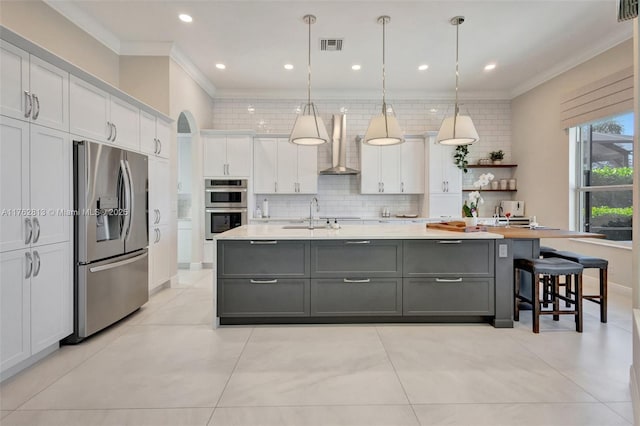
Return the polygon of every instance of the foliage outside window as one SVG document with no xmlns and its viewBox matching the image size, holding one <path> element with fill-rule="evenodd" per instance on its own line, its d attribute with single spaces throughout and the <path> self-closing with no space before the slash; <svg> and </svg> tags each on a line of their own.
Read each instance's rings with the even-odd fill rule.
<svg viewBox="0 0 640 426">
<path fill-rule="evenodd" d="M 578 229 L 604 234 L 608 240 L 621 241 L 632 241 L 633 190 L 633 113 L 627 113 L 597 122 L 582 125 L 576 129 L 578 152 L 577 206 L 579 210 L 578 219 Z"/>
</svg>

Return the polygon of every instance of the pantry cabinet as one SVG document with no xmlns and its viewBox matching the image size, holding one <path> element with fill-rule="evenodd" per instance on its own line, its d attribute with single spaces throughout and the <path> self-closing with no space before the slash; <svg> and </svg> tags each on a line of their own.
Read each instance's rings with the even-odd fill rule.
<svg viewBox="0 0 640 426">
<path fill-rule="evenodd" d="M 65 131 L 69 131 L 69 73 L 18 48 L 3 41 L 0 45 L 0 98 L 0 114 L 9 117 L 34 123 L 51 128 Z"/>
</svg>

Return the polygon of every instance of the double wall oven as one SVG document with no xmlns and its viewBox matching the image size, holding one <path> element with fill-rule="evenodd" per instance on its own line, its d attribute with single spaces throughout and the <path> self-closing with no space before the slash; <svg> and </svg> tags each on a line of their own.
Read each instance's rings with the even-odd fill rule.
<svg viewBox="0 0 640 426">
<path fill-rule="evenodd" d="M 205 179 L 205 239 L 212 240 L 216 234 L 224 232 L 233 228 L 238 227 L 247 223 L 247 179 L 237 179 L 233 180 L 225 179 Z"/>
</svg>

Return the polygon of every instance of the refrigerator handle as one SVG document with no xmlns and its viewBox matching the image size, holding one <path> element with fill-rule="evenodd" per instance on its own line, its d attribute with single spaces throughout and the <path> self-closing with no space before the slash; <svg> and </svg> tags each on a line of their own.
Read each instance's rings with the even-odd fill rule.
<svg viewBox="0 0 640 426">
<path fill-rule="evenodd" d="M 136 198 L 133 193 L 133 178 L 131 175 L 131 167 L 129 164 L 129 160 L 124 160 L 124 164 L 127 169 L 127 177 L 129 188 L 129 208 L 128 206 L 129 225 L 127 228 L 127 238 L 131 232 L 131 225 L 132 221 L 133 213 L 135 209 Z"/>
<path fill-rule="evenodd" d="M 124 184 L 123 186 L 125 194 L 125 204 L 124 208 L 127 213 L 125 216 L 125 221 L 123 224 L 121 232 L 121 239 L 126 239 L 130 227 L 131 221 L 131 213 L 130 209 L 131 193 L 130 181 L 126 165 L 125 160 L 120 160 L 120 167 L 122 175 L 124 178 Z"/>
<path fill-rule="evenodd" d="M 102 271 L 116 268 L 125 265 L 135 262 L 148 256 L 148 252 L 144 252 L 143 254 L 127 259 L 120 261 L 90 268 L 89 267 L 89 271 L 93 273 Z"/>
</svg>

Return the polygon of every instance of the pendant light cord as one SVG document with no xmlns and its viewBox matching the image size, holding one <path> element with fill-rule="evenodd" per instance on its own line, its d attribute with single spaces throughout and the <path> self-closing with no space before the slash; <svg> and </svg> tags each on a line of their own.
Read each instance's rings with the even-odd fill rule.
<svg viewBox="0 0 640 426">
<path fill-rule="evenodd" d="M 456 74 L 455 93 L 455 103 L 453 123 L 453 139 L 457 138 L 456 137 L 457 117 L 459 112 L 458 99 L 459 72 L 459 27 L 461 23 L 461 18 L 455 18 L 456 32 L 456 69 L 455 76 Z"/>
<path fill-rule="evenodd" d="M 382 17 L 383 34 L 382 41 L 383 48 L 382 51 L 382 82 L 383 106 L 382 104 L 383 111 L 382 111 L 386 118 L 386 85 L 385 56 L 386 34 L 386 27 L 387 17 Z"/>
<path fill-rule="evenodd" d="M 311 102 L 311 46 L 311 28 L 312 20 L 311 16 L 306 18 L 308 25 L 308 104 L 306 105 L 310 106 Z"/>
</svg>

